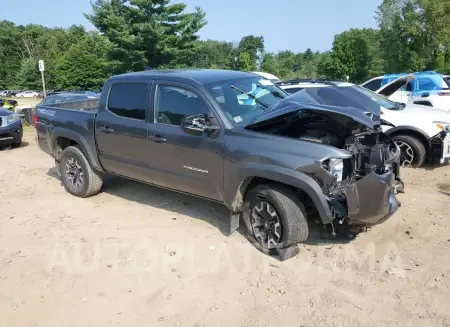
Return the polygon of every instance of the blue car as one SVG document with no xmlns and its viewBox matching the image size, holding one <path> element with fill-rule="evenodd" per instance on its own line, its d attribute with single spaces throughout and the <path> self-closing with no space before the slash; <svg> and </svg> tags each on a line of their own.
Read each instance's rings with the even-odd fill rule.
<svg viewBox="0 0 450 327">
<path fill-rule="evenodd" d="M 0 108 L 0 149 L 12 147 L 16 147 L 20 146 L 22 142 L 23 132 L 22 124 L 19 115 L 3 108 Z"/>
</svg>

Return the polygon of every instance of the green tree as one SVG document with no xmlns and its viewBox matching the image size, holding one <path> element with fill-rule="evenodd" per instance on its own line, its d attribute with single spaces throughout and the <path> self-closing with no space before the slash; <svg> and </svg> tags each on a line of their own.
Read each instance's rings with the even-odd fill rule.
<svg viewBox="0 0 450 327">
<path fill-rule="evenodd" d="M 227 42 L 223 42 L 212 40 L 205 41 L 198 41 L 197 49 L 197 53 L 193 56 L 192 63 L 192 67 L 205 68 L 209 68 L 232 69 L 234 66 L 234 59 L 236 51 L 233 47 L 232 43 Z"/>
<path fill-rule="evenodd" d="M 270 73 L 279 76 L 279 74 L 278 63 L 275 55 L 271 53 L 268 53 L 264 55 L 261 66 L 261 70 L 264 72 Z"/>
<path fill-rule="evenodd" d="M 84 36 L 79 42 L 72 45 L 59 60 L 56 66 L 57 83 L 59 88 L 66 89 L 94 90 L 101 88 L 105 80 L 112 75 L 114 63 L 107 60 L 106 53 L 113 47 L 105 37 L 94 32 L 89 35 Z"/>
<path fill-rule="evenodd" d="M 37 62 L 34 58 L 29 58 L 22 60 L 20 68 L 16 75 L 16 84 L 24 88 L 32 90 L 37 90 L 41 89 L 41 81 L 40 74 L 38 69 Z"/>
<path fill-rule="evenodd" d="M 171 0 L 97 0 L 92 3 L 93 14 L 84 14 L 115 46 L 109 53 L 110 58 L 121 63 L 120 71 L 131 71 L 142 70 L 146 64 L 153 67 L 172 65 L 189 64 L 196 49 L 198 37 L 196 33 L 206 24 L 204 11 L 197 7 L 193 13 L 185 13 L 186 5 L 181 3 L 169 4 Z"/>
<path fill-rule="evenodd" d="M 239 43 L 238 48 L 238 52 L 239 54 L 243 52 L 247 53 L 250 57 L 250 60 L 255 68 L 261 64 L 262 59 L 264 51 L 264 38 L 261 36 L 258 37 L 253 35 L 249 35 L 243 37 Z"/>
<path fill-rule="evenodd" d="M 253 71 L 255 68 L 254 64 L 251 60 L 251 59 L 250 55 L 246 52 L 241 52 L 238 58 L 239 70 L 248 71 Z"/>
<path fill-rule="evenodd" d="M 11 87 L 15 84 L 16 75 L 21 66 L 21 58 L 19 54 L 18 47 L 18 42 L 20 34 L 18 29 L 13 22 L 6 21 L 0 21 L 0 89 L 3 89 Z"/>
<path fill-rule="evenodd" d="M 336 36 L 331 53 L 331 64 L 329 67 L 329 73 L 330 77 L 342 79 L 349 75 L 350 80 L 354 82 L 361 82 L 365 80 L 369 77 L 369 71 L 371 60 L 368 40 L 366 35 L 362 30 L 356 29 L 352 29 Z"/>
</svg>

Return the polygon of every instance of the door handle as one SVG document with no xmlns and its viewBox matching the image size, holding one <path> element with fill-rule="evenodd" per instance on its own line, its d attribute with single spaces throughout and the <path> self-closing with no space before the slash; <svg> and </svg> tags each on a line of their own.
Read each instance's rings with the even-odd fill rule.
<svg viewBox="0 0 450 327">
<path fill-rule="evenodd" d="M 99 131 L 106 133 L 111 133 L 115 131 L 107 126 L 101 126 L 103 127 L 99 127 Z"/>
<path fill-rule="evenodd" d="M 155 142 L 160 143 L 165 142 L 168 140 L 164 138 L 161 135 L 157 134 L 153 136 L 148 137 L 150 138 L 149 139 Z"/>
</svg>

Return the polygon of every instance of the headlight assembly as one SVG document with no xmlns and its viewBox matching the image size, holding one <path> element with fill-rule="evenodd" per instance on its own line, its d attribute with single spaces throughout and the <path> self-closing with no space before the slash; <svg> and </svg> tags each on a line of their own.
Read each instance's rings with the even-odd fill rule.
<svg viewBox="0 0 450 327">
<path fill-rule="evenodd" d="M 338 159 L 332 158 L 328 160 L 326 160 L 323 164 L 323 168 L 327 170 L 331 175 L 335 176 L 338 182 L 342 181 L 343 177 L 344 169 L 344 160 L 342 159 Z"/>
<path fill-rule="evenodd" d="M 434 122 L 433 122 L 440 130 L 445 131 L 449 133 L 450 133 L 450 123 L 448 122 L 444 122 L 436 121 Z"/>
<path fill-rule="evenodd" d="M 12 114 L 7 116 L 3 116 L 3 120 L 5 121 L 4 125 L 6 126 L 16 122 L 20 120 L 20 118 L 18 114 L 14 113 Z"/>
</svg>

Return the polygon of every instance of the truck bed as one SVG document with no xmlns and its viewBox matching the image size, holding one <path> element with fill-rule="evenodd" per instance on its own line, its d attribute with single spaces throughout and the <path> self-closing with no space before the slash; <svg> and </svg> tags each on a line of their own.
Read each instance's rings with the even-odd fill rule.
<svg viewBox="0 0 450 327">
<path fill-rule="evenodd" d="M 75 137 L 78 142 L 86 142 L 86 147 L 90 149 L 95 149 L 95 138 L 94 134 L 95 120 L 98 111 L 99 103 L 98 99 L 86 100 L 62 103 L 51 105 L 38 105 L 35 110 L 36 118 L 37 140 L 42 150 L 54 155 L 54 149 L 55 145 L 54 140 L 58 137 L 67 137 L 67 131 L 70 131 L 70 136 Z"/>
</svg>

